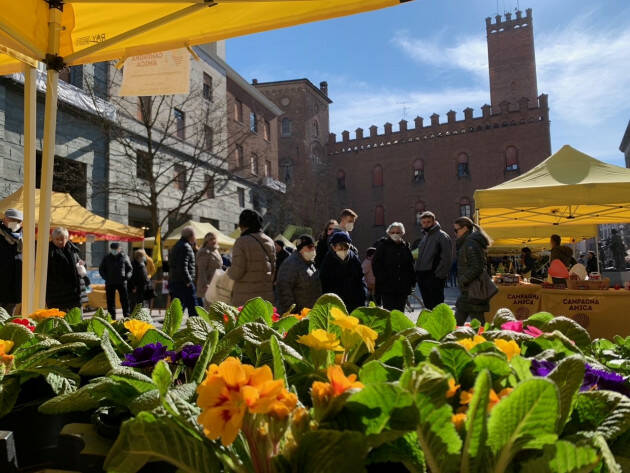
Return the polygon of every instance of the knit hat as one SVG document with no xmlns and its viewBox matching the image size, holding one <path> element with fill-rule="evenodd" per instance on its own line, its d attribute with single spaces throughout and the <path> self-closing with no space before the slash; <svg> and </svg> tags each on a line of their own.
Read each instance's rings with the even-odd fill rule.
<svg viewBox="0 0 630 473">
<path fill-rule="evenodd" d="M 304 234 L 299 237 L 295 242 L 297 250 L 300 251 L 303 247 L 307 246 L 314 245 L 314 241 L 312 237 L 310 235 Z"/>
<path fill-rule="evenodd" d="M 10 208 L 6 210 L 4 214 L 5 218 L 8 218 L 16 220 L 23 221 L 23 214 L 20 210 Z"/>
<path fill-rule="evenodd" d="M 120 246 L 118 242 L 114 242 L 110 244 L 110 249 L 115 250 L 119 249 L 119 245 Z"/>
<path fill-rule="evenodd" d="M 341 243 L 345 243 L 352 244 L 352 241 L 350 236 L 348 232 L 342 231 L 338 231 L 334 233 L 331 235 L 329 242 L 331 245 L 335 245 Z"/>
</svg>

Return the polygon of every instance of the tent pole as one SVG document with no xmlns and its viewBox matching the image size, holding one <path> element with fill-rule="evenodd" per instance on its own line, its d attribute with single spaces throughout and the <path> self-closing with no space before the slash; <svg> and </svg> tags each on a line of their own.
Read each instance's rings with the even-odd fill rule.
<svg viewBox="0 0 630 473">
<path fill-rule="evenodd" d="M 22 290 L 21 302 L 22 306 L 22 315 L 29 315 L 35 310 L 34 301 L 34 290 L 33 286 L 35 261 L 35 208 L 36 164 L 36 112 L 37 90 L 36 82 L 37 76 L 37 69 L 26 65 L 24 83 L 24 178 L 23 193 L 24 197 L 23 206 L 24 213 L 23 228 Z"/>
<path fill-rule="evenodd" d="M 600 262 L 599 243 L 599 226 L 598 229 L 595 239 L 596 247 L 597 268 L 598 272 L 600 272 L 600 266 L 601 262 Z"/>
<path fill-rule="evenodd" d="M 50 227 L 52 188 L 54 164 L 58 87 L 59 72 L 48 64 L 44 122 L 44 136 L 43 140 L 40 194 L 37 255 L 35 271 L 35 304 L 38 309 L 45 307 L 46 297 L 46 280 L 47 276 Z M 49 38 L 48 43 L 49 53 L 52 57 L 56 57 L 59 51 L 62 11 L 52 6 L 49 10 Z"/>
</svg>

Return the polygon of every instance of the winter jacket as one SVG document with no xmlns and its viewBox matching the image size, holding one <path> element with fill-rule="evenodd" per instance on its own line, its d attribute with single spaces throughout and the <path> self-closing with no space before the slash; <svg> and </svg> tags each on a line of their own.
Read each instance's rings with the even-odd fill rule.
<svg viewBox="0 0 630 473">
<path fill-rule="evenodd" d="M 565 245 L 561 245 L 555 247 L 551 249 L 550 258 L 550 264 L 553 260 L 557 259 L 561 260 L 564 265 L 569 269 L 575 264 L 575 260 L 573 256 L 573 250 L 569 247 Z"/>
<path fill-rule="evenodd" d="M 188 285 L 195 282 L 195 255 L 191 244 L 185 238 L 180 238 L 180 239 L 171 250 L 169 256 L 169 283 L 181 283 Z"/>
<path fill-rule="evenodd" d="M 413 257 L 407 243 L 406 242 L 396 243 L 391 238 L 387 238 L 378 247 L 373 258 L 372 265 L 373 270 L 376 281 L 376 294 L 386 294 L 409 295 L 412 291 L 415 284 L 415 278 Z"/>
<path fill-rule="evenodd" d="M 365 305 L 367 292 L 367 288 L 360 260 L 356 252 L 350 250 L 345 260 L 341 260 L 334 251 L 329 251 L 324 259 L 320 272 L 320 277 L 323 293 L 333 293 L 338 295 L 343 301 L 350 312 L 356 308 Z"/>
<path fill-rule="evenodd" d="M 80 291 L 80 301 L 81 305 L 87 304 L 89 300 L 87 290 L 89 287 L 91 282 L 88 276 L 81 277 L 80 275 L 79 279 Z"/>
<path fill-rule="evenodd" d="M 0 303 L 17 303 L 21 301 L 22 254 L 22 237 L 21 233 L 14 233 L 0 222 Z"/>
<path fill-rule="evenodd" d="M 451 240 L 447 233 L 441 230 L 439 223 L 435 223 L 435 225 L 429 229 L 424 231 L 424 236 L 418 247 L 418 257 L 415 264 L 415 271 L 421 272 L 430 271 L 439 279 L 447 279 L 451 265 L 452 257 L 452 247 Z"/>
<path fill-rule="evenodd" d="M 597 259 L 594 255 L 592 258 L 587 260 L 586 267 L 587 271 L 589 274 L 593 272 L 599 272 L 598 264 Z"/>
<path fill-rule="evenodd" d="M 314 262 L 315 266 L 318 270 L 320 269 L 325 257 L 329 250 L 328 239 L 328 235 L 319 239 L 316 246 L 316 257 Z"/>
<path fill-rule="evenodd" d="M 99 267 L 99 272 L 101 276 L 105 281 L 107 285 L 120 285 L 131 279 L 133 269 L 128 256 L 124 252 L 120 252 L 114 255 L 110 253 L 104 257 Z"/>
<path fill-rule="evenodd" d="M 366 257 L 362 263 L 362 267 L 367 286 L 370 291 L 374 291 L 376 281 L 375 276 L 373 270 L 373 259 L 371 260 Z"/>
<path fill-rule="evenodd" d="M 144 296 L 147 291 L 153 289 L 153 288 L 145 263 L 138 262 L 134 259 L 132 263 L 133 271 L 132 277 L 128 284 L 129 293 L 133 293 L 136 300 L 145 300 Z"/>
<path fill-rule="evenodd" d="M 295 304 L 294 312 L 296 313 L 305 308 L 311 308 L 316 301 L 322 294 L 321 284 L 319 279 L 319 275 L 313 263 L 305 261 L 299 252 L 296 251 L 288 257 L 279 269 L 276 286 L 278 299 L 278 312 L 282 314 L 288 310 L 292 304 Z"/>
<path fill-rule="evenodd" d="M 457 273 L 458 285 L 461 292 L 456 304 L 457 309 L 465 313 L 481 313 L 489 311 L 489 301 L 472 300 L 468 296 L 467 288 L 472 281 L 479 278 L 486 269 L 487 263 L 487 259 L 486 250 L 489 244 L 483 234 L 477 231 L 468 232 L 456 240 L 457 254 Z"/>
<path fill-rule="evenodd" d="M 232 296 L 232 305 L 241 306 L 249 300 L 256 297 L 260 297 L 268 301 L 274 301 L 273 284 L 273 279 L 275 268 L 275 246 L 273 240 L 261 232 L 244 234 L 236 240 L 232 253 L 232 264 L 227 273 L 230 278 L 235 281 Z"/>
<path fill-rule="evenodd" d="M 282 248 L 281 251 L 276 253 L 276 263 L 274 277 L 274 284 L 277 279 L 279 270 L 284 261 L 292 254 L 285 248 Z"/>
<path fill-rule="evenodd" d="M 197 276 L 196 283 L 197 297 L 203 298 L 216 270 L 222 268 L 223 264 L 223 261 L 218 250 L 205 247 L 198 250 L 196 257 L 196 264 Z"/>
<path fill-rule="evenodd" d="M 81 299 L 81 278 L 78 273 L 77 266 L 80 259 L 78 249 L 72 242 L 68 242 L 63 249 L 59 248 L 50 241 L 49 246 L 46 297 L 46 303 L 49 308 L 57 308 L 63 310 L 68 310 L 72 308 L 81 306 L 80 297 Z"/>
</svg>

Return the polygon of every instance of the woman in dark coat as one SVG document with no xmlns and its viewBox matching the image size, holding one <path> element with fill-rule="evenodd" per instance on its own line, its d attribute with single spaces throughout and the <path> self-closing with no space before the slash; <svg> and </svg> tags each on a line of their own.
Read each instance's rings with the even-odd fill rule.
<svg viewBox="0 0 630 473">
<path fill-rule="evenodd" d="M 328 253 L 329 247 L 328 239 L 329 239 L 333 232 L 338 226 L 337 220 L 331 219 L 327 223 L 320 236 L 316 246 L 316 256 L 314 264 L 317 269 L 320 269 L 326 255 Z"/>
<path fill-rule="evenodd" d="M 486 251 L 492 240 L 481 228 L 466 217 L 460 217 L 454 221 L 454 230 L 457 238 L 456 242 L 457 254 L 457 275 L 458 283 L 461 293 L 456 303 L 456 319 L 458 325 L 463 325 L 469 317 L 484 322 L 484 313 L 490 311 L 489 300 L 470 299 L 467 289 L 471 282 L 479 278 L 486 269 L 487 257 Z"/>
<path fill-rule="evenodd" d="M 149 301 L 154 296 L 152 283 L 148 275 L 146 264 L 146 253 L 141 249 L 134 251 L 134 257 L 132 263 L 132 277 L 128 284 L 129 286 L 131 305 L 132 312 L 136 305 L 140 304 L 144 307 L 149 307 Z"/>
<path fill-rule="evenodd" d="M 372 267 L 376 280 L 376 292 L 382 299 L 382 304 L 385 309 L 404 311 L 407 298 L 412 291 L 415 283 L 414 261 L 408 243 L 403 240 L 405 231 L 403 224 L 399 222 L 394 222 L 387 228 L 387 236 L 377 248 L 372 263 Z"/>
<path fill-rule="evenodd" d="M 62 227 L 58 227 L 52 232 L 51 241 L 49 245 L 49 253 L 47 279 L 46 302 L 48 308 L 57 308 L 66 312 L 71 309 L 77 307 L 81 308 L 81 278 L 79 274 L 77 266 L 80 260 L 79 251 L 77 247 L 69 240 L 69 235 L 68 230 Z"/>
<path fill-rule="evenodd" d="M 340 231 L 333 234 L 330 240 L 331 249 L 326 254 L 320 270 L 320 278 L 323 293 L 333 293 L 339 296 L 345 304 L 349 312 L 360 306 L 364 306 L 366 302 L 367 288 L 359 256 L 349 248 L 352 242 L 348 232 Z"/>
</svg>

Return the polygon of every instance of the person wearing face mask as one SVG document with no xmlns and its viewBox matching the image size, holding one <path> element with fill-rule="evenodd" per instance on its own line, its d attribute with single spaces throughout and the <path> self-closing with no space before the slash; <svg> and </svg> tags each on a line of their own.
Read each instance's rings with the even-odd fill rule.
<svg viewBox="0 0 630 473">
<path fill-rule="evenodd" d="M 80 260 L 79 250 L 69 239 L 69 233 L 66 228 L 58 227 L 52 233 L 49 245 L 47 281 L 46 292 L 46 303 L 48 308 L 56 308 L 66 312 L 75 307 L 81 307 L 81 277 L 79 273 Z"/>
<path fill-rule="evenodd" d="M 147 256 L 144 250 L 139 249 L 134 252 L 132 264 L 133 272 L 132 277 L 128 285 L 129 289 L 130 305 L 131 311 L 139 304 L 145 307 L 149 307 L 149 301 L 156 296 L 148 273 L 147 262 Z"/>
<path fill-rule="evenodd" d="M 331 252 L 330 250 L 324 259 L 320 272 L 320 277 L 323 293 L 335 293 L 342 299 L 349 311 L 366 304 L 367 287 L 360 259 L 356 252 L 351 249 L 352 241 L 349 234 L 343 231 L 334 232 L 330 239 Z"/>
<path fill-rule="evenodd" d="M 215 233 L 210 232 L 205 235 L 202 247 L 197 251 L 196 258 L 197 282 L 196 286 L 197 290 L 197 297 L 202 300 L 206 293 L 207 288 L 211 281 L 217 269 L 221 269 L 223 265 L 221 256 L 218 250 L 217 237 Z M 204 305 L 206 305 L 210 301 L 204 301 Z"/>
<path fill-rule="evenodd" d="M 14 209 L 7 209 L 0 223 L 0 307 L 4 308 L 12 316 L 16 306 L 21 300 L 22 256 L 22 224 L 23 216 L 21 211 Z"/>
<path fill-rule="evenodd" d="M 317 243 L 316 250 L 315 266 L 318 270 L 320 268 L 325 256 L 328 252 L 329 246 L 328 240 L 332 234 L 339 225 L 338 221 L 334 219 L 330 219 L 327 223 L 322 232 Z"/>
<path fill-rule="evenodd" d="M 107 304 L 107 310 L 114 319 L 116 318 L 116 301 L 115 297 L 117 290 L 118 292 L 124 318 L 129 316 L 129 302 L 127 286 L 127 282 L 131 279 L 133 269 L 129 258 L 121 249 L 119 243 L 114 242 L 110 244 L 110 253 L 104 257 L 99 267 L 99 272 L 101 276 L 105 281 L 105 285 Z"/>
<path fill-rule="evenodd" d="M 341 230 L 350 233 L 353 231 L 356 221 L 358 217 L 358 214 L 352 210 L 347 208 L 340 213 L 339 222 L 339 226 Z"/>
<path fill-rule="evenodd" d="M 394 222 L 387 228 L 387 237 L 378 247 L 374 256 L 372 264 L 376 282 L 376 293 L 380 296 L 384 308 L 388 310 L 396 309 L 404 312 L 407 298 L 412 291 L 415 284 L 415 278 L 413 258 L 408 243 L 404 240 L 405 230 L 404 225 L 399 222 Z"/>
<path fill-rule="evenodd" d="M 279 269 L 277 278 L 278 308 L 279 313 L 283 314 L 295 304 L 292 313 L 298 313 L 304 308 L 311 308 L 320 296 L 322 292 L 319 274 L 314 265 L 314 261 L 316 256 L 315 243 L 311 235 L 301 235 L 296 243 L 296 250 L 287 258 Z"/>
</svg>

